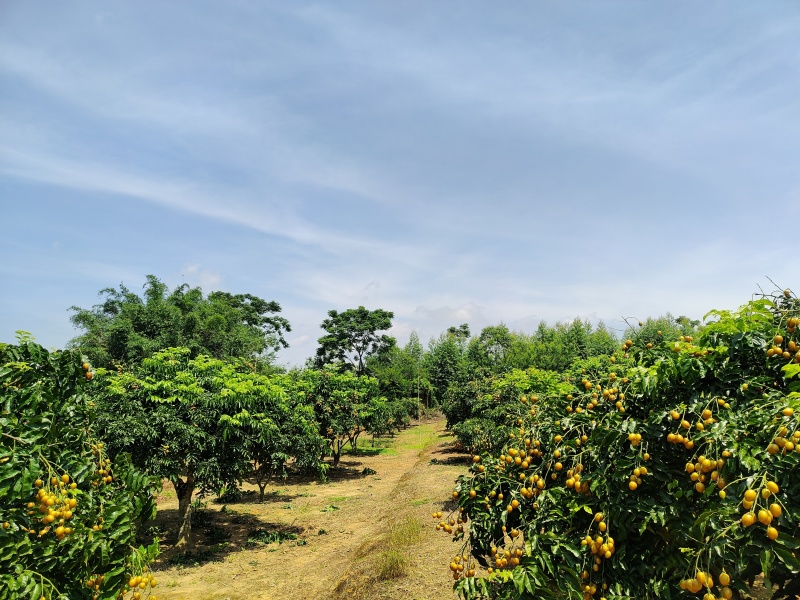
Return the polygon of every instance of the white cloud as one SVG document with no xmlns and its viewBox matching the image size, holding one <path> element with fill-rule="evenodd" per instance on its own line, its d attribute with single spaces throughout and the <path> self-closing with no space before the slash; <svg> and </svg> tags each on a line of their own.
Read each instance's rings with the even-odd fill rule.
<svg viewBox="0 0 800 600">
<path fill-rule="evenodd" d="M 212 291 L 216 291 L 223 281 L 223 274 L 210 270 L 204 269 L 198 264 L 190 264 L 185 266 L 181 270 L 181 279 L 192 285 L 198 285 L 207 293 Z"/>
</svg>

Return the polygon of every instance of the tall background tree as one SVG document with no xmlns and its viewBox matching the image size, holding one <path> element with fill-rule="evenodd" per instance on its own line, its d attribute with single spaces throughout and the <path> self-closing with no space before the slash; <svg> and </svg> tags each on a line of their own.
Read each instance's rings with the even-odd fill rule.
<svg viewBox="0 0 800 600">
<path fill-rule="evenodd" d="M 271 353 L 288 346 L 283 333 L 291 331 L 289 322 L 278 314 L 282 310 L 278 302 L 265 300 L 250 294 L 233 294 L 215 291 L 204 297 L 201 289 L 182 284 L 170 292 L 166 284 L 153 275 L 147 275 L 142 298 L 121 284 L 118 289 L 106 288 L 99 292 L 104 301 L 90 309 L 73 306 L 70 321 L 84 332 L 72 340 L 69 345 L 82 350 L 96 366 L 111 367 L 117 364 L 134 364 L 168 347 L 188 347 L 192 358 L 201 354 L 221 359 L 236 357 L 262 358 L 262 363 L 271 363 Z"/>
<path fill-rule="evenodd" d="M 464 358 L 470 333 L 467 323 L 457 327 L 450 327 L 446 333 L 442 333 L 437 339 L 432 339 L 429 343 L 428 351 L 423 358 L 423 362 L 433 389 L 433 397 L 435 405 L 441 405 L 445 397 L 448 387 L 456 380 L 468 380 L 469 376 L 465 371 Z"/>
<path fill-rule="evenodd" d="M 390 400 L 415 399 L 425 406 L 430 406 L 433 389 L 428 378 L 428 374 L 423 363 L 424 349 L 416 332 L 412 332 L 407 343 L 403 348 L 395 346 L 388 351 L 376 356 L 370 357 L 367 362 L 367 370 L 376 377 L 380 383 L 382 393 Z"/>
<path fill-rule="evenodd" d="M 379 332 L 390 329 L 392 325 L 393 312 L 377 309 L 371 311 L 360 305 L 357 309 L 350 309 L 340 312 L 331 309 L 321 326 L 328 334 L 318 339 L 319 347 L 316 353 L 316 365 L 320 367 L 329 364 L 347 365 L 358 375 L 366 374 L 366 361 L 369 356 L 383 354 L 395 346 L 396 342 L 394 338 Z"/>
</svg>

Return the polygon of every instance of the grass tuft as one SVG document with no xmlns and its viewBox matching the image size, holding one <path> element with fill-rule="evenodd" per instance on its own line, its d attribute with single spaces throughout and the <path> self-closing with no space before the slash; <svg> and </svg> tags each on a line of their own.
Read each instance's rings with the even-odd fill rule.
<svg viewBox="0 0 800 600">
<path fill-rule="evenodd" d="M 379 559 L 378 572 L 378 579 L 382 581 L 399 578 L 404 576 L 408 573 L 409 567 L 409 560 L 405 553 L 401 550 L 387 550 L 382 552 Z"/>
<path fill-rule="evenodd" d="M 390 524 L 389 533 L 388 545 L 390 549 L 401 548 L 412 545 L 417 542 L 420 538 L 422 526 L 419 520 L 413 516 L 408 516 L 403 519 Z"/>
<path fill-rule="evenodd" d="M 411 564 L 407 549 L 420 539 L 422 526 L 417 517 L 409 516 L 390 524 L 388 535 L 386 539 L 386 548 L 379 554 L 377 573 L 378 579 L 382 581 L 399 578 L 407 575 Z"/>
</svg>

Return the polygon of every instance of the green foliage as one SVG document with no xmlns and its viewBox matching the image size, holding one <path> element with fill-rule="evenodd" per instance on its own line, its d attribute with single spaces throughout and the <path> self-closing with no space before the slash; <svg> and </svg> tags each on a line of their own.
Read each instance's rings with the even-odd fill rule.
<svg viewBox="0 0 800 600">
<path fill-rule="evenodd" d="M 247 541 L 248 545 L 264 545 L 278 542 L 280 544 L 288 540 L 292 541 L 298 539 L 297 533 L 278 530 L 274 530 L 258 528 L 248 534 Z"/>
<path fill-rule="evenodd" d="M 148 275 L 142 298 L 131 292 L 122 284 L 119 289 L 109 288 L 100 291 L 104 301 L 90 309 L 73 307 L 72 324 L 85 332 L 71 341 L 71 346 L 79 348 L 98 366 L 110 368 L 118 363 L 131 364 L 137 363 L 158 351 L 171 347 L 187 347 L 192 358 L 202 354 L 222 359 L 237 357 L 264 358 L 264 353 L 288 346 L 282 334 L 291 330 L 287 320 L 277 315 L 281 310 L 280 305 L 249 294 L 231 294 L 224 292 L 213 292 L 204 298 L 201 289 L 182 285 L 169 292 L 167 286 L 152 275 Z"/>
<path fill-rule="evenodd" d="M 381 354 L 391 349 L 396 343 L 394 339 L 386 335 L 379 335 L 380 331 L 391 328 L 391 319 L 395 316 L 392 312 L 379 309 L 371 311 L 360 305 L 357 309 L 349 309 L 340 313 L 335 310 L 328 311 L 328 318 L 323 321 L 321 326 L 328 334 L 318 339 L 319 345 L 316 355 L 316 364 L 320 367 L 334 363 L 347 365 L 360 375 L 365 373 L 365 362 L 369 356 Z"/>
<path fill-rule="evenodd" d="M 470 378 L 464 359 L 468 340 L 463 334 L 468 334 L 468 327 L 465 332 L 466 325 L 462 325 L 460 330 L 452 327 L 448 333 L 442 335 L 437 339 L 430 342 L 428 351 L 423 358 L 423 364 L 428 374 L 428 378 L 433 390 L 434 405 L 439 405 L 443 403 L 449 387 L 454 384 L 466 383 Z"/>
<path fill-rule="evenodd" d="M 618 341 L 602 322 L 594 330 L 590 323 L 577 319 L 570 323 L 558 323 L 551 328 L 542 321 L 533 335 L 512 332 L 503 324 L 484 328 L 478 336 L 468 340 L 468 329 L 465 325 L 460 328 L 452 327 L 429 345 L 429 350 L 423 360 L 436 404 L 441 405 L 448 418 L 448 427 L 470 418 L 470 411 L 465 408 L 482 379 L 500 376 L 514 369 L 525 370 L 533 367 L 541 370 L 564 371 L 577 361 L 591 357 L 612 354 L 618 346 Z"/>
<path fill-rule="evenodd" d="M 347 443 L 356 449 L 358 437 L 365 432 L 378 435 L 388 433 L 406 423 L 410 412 L 417 406 L 405 400 L 389 402 L 381 394 L 377 379 L 365 376 L 359 376 L 352 372 L 340 372 L 333 368 L 319 370 L 307 370 L 292 375 L 297 393 L 308 406 L 312 407 L 320 434 L 326 441 L 334 466 L 338 465 L 343 449 Z"/>
<path fill-rule="evenodd" d="M 649 343 L 656 345 L 665 341 L 674 341 L 683 336 L 696 336 L 701 329 L 700 321 L 692 320 L 685 316 L 673 317 L 670 313 L 656 318 L 649 317 L 637 326 L 633 325 L 626 330 L 623 337 L 627 339 L 636 338 L 639 344 L 645 345 Z"/>
<path fill-rule="evenodd" d="M 274 469 L 277 458 L 268 456 L 270 451 L 278 453 L 286 448 L 286 438 L 297 440 L 292 432 L 307 430 L 308 423 L 299 412 L 282 435 L 274 433 L 289 422 L 280 420 L 291 412 L 283 404 L 283 389 L 272 383 L 268 377 L 251 372 L 241 365 L 201 355 L 193 358 L 188 348 L 171 348 L 157 352 L 129 370 L 110 371 L 98 370 L 98 380 L 103 385 L 98 400 L 100 410 L 94 427 L 107 441 L 112 454 L 128 452 L 135 464 L 149 473 L 168 479 L 175 485 L 178 496 L 181 526 L 178 535 L 179 545 L 187 542 L 191 525 L 189 504 L 195 488 L 214 493 L 224 486 L 234 485 L 251 472 L 251 460 L 265 461 Z M 259 439 L 276 442 L 261 453 L 253 455 Z"/>
<path fill-rule="evenodd" d="M 433 388 L 428 378 L 428 374 L 423 362 L 424 350 L 415 332 L 412 332 L 409 341 L 404 348 L 394 347 L 382 354 L 371 357 L 367 362 L 367 369 L 380 383 L 381 393 L 391 401 L 414 397 L 427 406 L 430 405 Z"/>
<path fill-rule="evenodd" d="M 561 377 L 555 372 L 530 368 L 526 370 L 515 369 L 503 375 L 471 381 L 465 386 L 450 389 L 443 411 L 451 425 L 452 431 L 464 448 L 473 453 L 493 452 L 499 449 L 506 443 L 509 434 L 518 427 L 517 421 L 527 416 L 530 407 L 519 399 L 548 394 L 554 394 L 567 389 L 567 385 L 561 381 Z"/>
<path fill-rule="evenodd" d="M 513 341 L 513 335 L 505 325 L 501 323 L 500 325 L 485 327 L 478 337 L 471 339 L 467 348 L 465 358 L 474 373 L 502 373 L 510 369 L 509 354 Z"/>
<path fill-rule="evenodd" d="M 97 598 L 114 599 L 131 576 L 140 575 L 157 554 L 157 543 L 148 548 L 134 548 L 137 524 L 155 514 L 154 494 L 160 482 L 133 469 L 127 456 L 121 454 L 111 463 L 102 444 L 89 435 L 94 408 L 87 390 L 90 371 L 84 372 L 81 355 L 73 351 L 50 353 L 27 337 L 17 346 L 0 343 L 0 523 L 0 599 L 40 598 L 72 600 L 92 598 L 95 592 L 87 583 L 97 584 Z"/>
<path fill-rule="evenodd" d="M 799 344 L 800 302 L 782 295 L 751 302 L 739 311 L 710 313 L 716 320 L 695 336 L 658 344 L 635 337 L 614 359 L 597 359 L 578 364 L 566 374 L 570 389 L 525 399 L 533 413 L 514 423 L 502 449 L 485 453 L 457 483 L 458 525 L 450 526 L 447 516 L 439 525 L 467 545 L 471 558 L 463 563 L 452 563 L 461 598 L 692 598 L 697 591 L 717 597 L 743 593 L 761 571 L 767 583 L 783 584 L 800 573 L 800 481 L 797 477 L 800 442 L 800 356 L 793 349 Z M 473 560 L 492 566 L 486 578 L 462 577 L 474 568 Z M 746 490 L 754 491 L 754 505 L 744 505 Z M 727 587 L 719 583 L 723 572 L 732 579 Z M 747 526 L 751 513 L 756 524 Z"/>
<path fill-rule="evenodd" d="M 320 436 L 312 407 L 297 402 L 285 391 L 289 386 L 281 385 L 286 377 L 278 376 L 269 381 L 261 381 L 264 390 L 270 389 L 249 406 L 232 415 L 224 414 L 219 419 L 223 440 L 235 442 L 239 453 L 253 462 L 253 474 L 260 491 L 260 502 L 264 500 L 266 486 L 275 476 L 284 479 L 288 476 L 288 463 L 292 458 L 294 467 L 304 472 L 324 476 L 326 466 L 321 460 L 326 441 Z"/>
</svg>

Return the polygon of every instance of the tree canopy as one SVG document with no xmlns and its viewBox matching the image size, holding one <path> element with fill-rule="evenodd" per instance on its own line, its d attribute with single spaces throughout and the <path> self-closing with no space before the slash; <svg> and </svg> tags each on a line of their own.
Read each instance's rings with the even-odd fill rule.
<svg viewBox="0 0 800 600">
<path fill-rule="evenodd" d="M 391 328 L 394 313 L 381 309 L 369 310 L 360 305 L 357 309 L 350 309 L 340 312 L 333 310 L 328 311 L 328 318 L 323 321 L 321 326 L 328 334 L 318 339 L 319 347 L 316 354 L 316 361 L 318 366 L 334 363 L 348 365 L 359 375 L 366 373 L 365 364 L 367 357 L 380 354 L 387 351 L 396 345 L 395 339 L 379 332 Z"/>
<path fill-rule="evenodd" d="M 285 406 L 284 391 L 267 377 L 241 369 L 234 363 L 202 355 L 192 359 L 187 348 L 171 348 L 156 353 L 128 371 L 97 370 L 101 389 L 96 399 L 100 410 L 93 428 L 106 440 L 110 453 L 130 452 L 133 463 L 147 472 L 171 480 L 178 494 L 180 527 L 177 538 L 178 546 L 188 542 L 191 524 L 190 501 L 196 488 L 209 492 L 219 491 L 222 487 L 235 485 L 252 472 L 252 446 L 261 442 L 274 450 L 273 454 L 289 454 L 283 450 L 289 445 L 276 438 L 290 434 L 286 422 L 303 417 Z M 266 456 L 266 449 L 255 458 L 257 463 L 270 462 L 269 469 L 276 470 L 274 460 L 285 460 L 289 457 Z"/>
<path fill-rule="evenodd" d="M 170 292 L 167 285 L 152 275 L 148 275 L 142 298 L 120 283 L 119 289 L 105 288 L 99 292 L 104 301 L 90 309 L 72 306 L 74 313 L 70 319 L 75 327 L 85 332 L 70 341 L 70 346 L 80 348 L 97 366 L 110 367 L 117 363 L 129 364 L 138 362 L 158 351 L 170 347 L 187 347 L 192 357 L 202 354 L 221 359 L 236 357 L 258 357 L 288 346 L 283 334 L 292 330 L 286 319 L 277 315 L 282 309 L 277 302 L 264 300 L 250 294 L 234 294 L 216 291 L 204 297 L 201 288 L 182 284 Z"/>
</svg>

